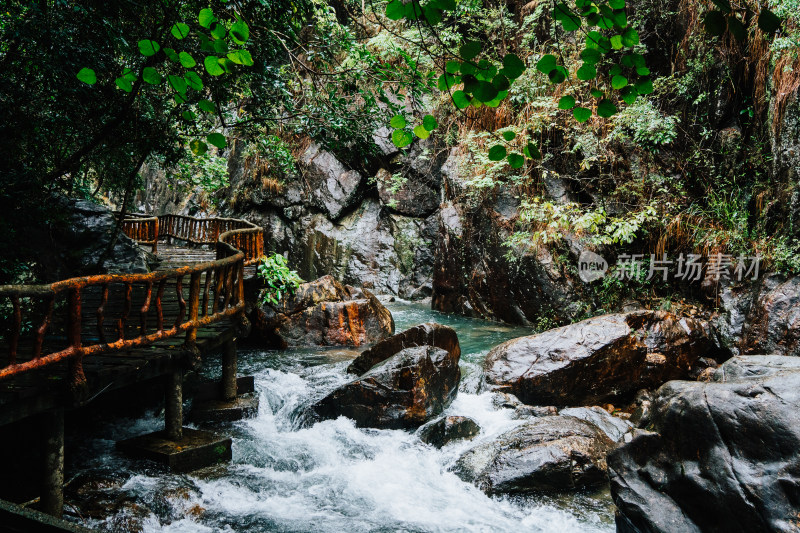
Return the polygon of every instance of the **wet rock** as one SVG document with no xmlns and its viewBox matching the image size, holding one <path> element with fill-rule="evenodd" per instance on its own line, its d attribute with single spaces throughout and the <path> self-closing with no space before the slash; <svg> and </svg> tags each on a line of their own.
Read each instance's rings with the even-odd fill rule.
<svg viewBox="0 0 800 533">
<path fill-rule="evenodd" d="M 302 346 L 357 346 L 378 341 L 394 333 L 394 323 L 390 312 L 367 290 L 348 290 L 331 276 L 325 276 L 313 282 L 301 284 L 294 296 L 283 300 L 277 306 L 267 305 L 251 307 L 250 316 L 253 328 L 250 340 L 259 343 L 263 346 L 284 348 Z"/>
<path fill-rule="evenodd" d="M 345 416 L 354 420 L 359 427 L 372 427 L 394 429 L 405 429 L 416 428 L 440 413 L 450 404 L 456 393 L 461 374 L 459 366 L 460 349 L 457 345 L 448 351 L 435 346 L 424 345 L 401 349 L 357 378 L 335 390 L 311 408 L 319 418 L 327 419 Z"/>
<path fill-rule="evenodd" d="M 444 172 L 445 199 L 439 212 L 439 226 L 433 275 L 432 307 L 437 310 L 500 320 L 508 323 L 530 325 L 543 316 L 559 321 L 571 320 L 581 312 L 585 305 L 581 300 L 581 284 L 547 247 L 512 250 L 514 261 L 508 258 L 509 248 L 504 244 L 514 230 L 519 214 L 519 195 L 513 187 L 501 186 L 476 207 L 457 194 L 464 188 L 463 179 L 453 179 L 455 164 L 448 161 Z"/>
<path fill-rule="evenodd" d="M 570 416 L 546 416 L 533 419 L 499 436 L 496 440 L 476 446 L 468 451 L 457 460 L 452 470 L 462 479 L 474 483 L 487 494 L 553 491 L 567 491 L 600 485 L 606 482 L 606 453 L 616 445 L 602 430 L 589 422 Z"/>
<path fill-rule="evenodd" d="M 317 206 L 325 210 L 331 220 L 336 220 L 349 208 L 357 204 L 360 199 L 363 178 L 359 172 L 348 169 L 331 153 L 325 150 L 318 144 L 312 143 L 301 156 L 299 161 L 305 180 L 307 194 L 314 199 Z"/>
<path fill-rule="evenodd" d="M 426 217 L 434 212 L 439 207 L 439 192 L 421 179 L 415 179 L 414 175 L 409 176 L 400 174 L 395 177 L 385 169 L 380 169 L 376 176 L 379 196 L 383 204 L 399 214 L 416 217 Z"/>
<path fill-rule="evenodd" d="M 785 279 L 778 276 L 771 276 L 765 280 L 759 288 L 758 294 L 750 309 L 742 328 L 743 332 L 740 350 L 744 354 L 758 354 L 769 353 L 796 356 L 800 355 L 800 277 Z"/>
<path fill-rule="evenodd" d="M 115 242 L 109 253 L 109 245 L 113 238 L 117 222 L 115 216 L 108 208 L 84 200 L 68 199 L 59 199 L 54 201 L 63 206 L 67 215 L 67 220 L 53 226 L 48 237 L 51 241 L 46 252 L 41 254 L 40 259 L 47 279 L 57 280 L 72 277 L 105 273 L 145 273 L 151 271 L 147 263 L 154 262 L 154 257 L 122 233 L 117 235 Z"/>
<path fill-rule="evenodd" d="M 320 214 L 311 214 L 303 217 L 293 226 L 294 244 L 289 246 L 288 250 L 291 261 L 303 277 L 310 279 L 330 273 L 343 282 L 366 287 L 380 294 L 393 294 L 410 300 L 429 296 L 432 290 L 431 286 L 436 220 L 435 214 L 426 219 L 409 217 L 391 213 L 382 207 L 377 199 L 367 198 L 352 211 L 335 223 Z"/>
<path fill-rule="evenodd" d="M 625 434 L 629 432 L 633 427 L 631 423 L 611 414 L 606 410 L 598 406 L 582 407 L 568 408 L 560 410 L 557 414 L 575 417 L 588 422 L 594 425 L 600 429 L 614 442 L 621 442 Z"/>
<path fill-rule="evenodd" d="M 770 531 L 793 531 L 797 529 L 796 517 L 800 491 L 800 359 L 781 356 L 739 356 L 728 361 L 717 370 L 711 382 L 671 381 L 657 391 L 648 431 L 638 433 L 632 441 L 609 455 L 609 472 L 613 499 L 618 509 L 617 530 L 628 532 L 722 531 L 731 532 Z"/>
<path fill-rule="evenodd" d="M 630 422 L 635 426 L 639 428 L 645 427 L 649 424 L 651 415 L 654 392 L 645 389 L 642 389 L 636 393 L 634 400 L 631 405 L 631 411 Z"/>
<path fill-rule="evenodd" d="M 440 348 L 450 353 L 455 359 L 460 359 L 460 347 L 456 333 L 452 328 L 435 323 L 424 323 L 387 338 L 361 353 L 346 369 L 349 374 L 362 375 L 378 364 L 393 356 L 403 349 L 418 346 L 432 346 Z"/>
<path fill-rule="evenodd" d="M 523 419 L 537 417 L 558 415 L 558 409 L 554 406 L 532 406 L 523 404 L 516 407 L 514 410 L 513 419 Z"/>
<path fill-rule="evenodd" d="M 490 387 L 500 391 L 513 393 L 526 404 L 571 406 L 601 403 L 605 400 L 628 395 L 642 388 L 654 388 L 669 380 L 688 377 L 699 358 L 705 356 L 723 359 L 727 357 L 709 324 L 698 319 L 682 318 L 665 312 L 642 311 L 633 313 L 604 315 L 535 335 L 511 340 L 491 350 L 485 360 L 486 379 Z"/>
<path fill-rule="evenodd" d="M 448 416 L 424 426 L 420 431 L 419 436 L 421 441 L 439 448 L 454 440 L 469 440 L 475 437 L 480 432 L 480 428 L 474 420 L 468 417 L 460 416 Z"/>
</svg>

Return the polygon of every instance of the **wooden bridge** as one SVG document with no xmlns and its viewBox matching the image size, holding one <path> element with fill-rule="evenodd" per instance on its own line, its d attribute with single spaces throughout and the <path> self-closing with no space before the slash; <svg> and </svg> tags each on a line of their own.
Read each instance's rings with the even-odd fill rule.
<svg viewBox="0 0 800 533">
<path fill-rule="evenodd" d="M 165 431 L 159 437 L 179 444 L 185 440 L 182 407 L 183 372 L 211 354 L 221 351 L 223 372 L 219 400 L 233 400 L 237 395 L 235 338 L 246 330 L 244 278 L 263 254 L 263 229 L 244 220 L 220 218 L 202 219 L 178 215 L 152 216 L 130 215 L 123 222 L 124 233 L 141 244 L 148 246 L 162 259 L 161 269 L 152 273 L 98 275 L 64 280 L 47 285 L 0 286 L 0 303 L 9 319 L 2 349 L 6 356 L 5 366 L 0 366 L 0 426 L 31 417 L 40 417 L 45 440 L 45 476 L 42 482 L 40 510 L 59 517 L 63 508 L 64 410 L 80 407 L 104 393 L 160 377 L 165 379 Z M 189 430 L 196 441 L 198 434 Z"/>
</svg>

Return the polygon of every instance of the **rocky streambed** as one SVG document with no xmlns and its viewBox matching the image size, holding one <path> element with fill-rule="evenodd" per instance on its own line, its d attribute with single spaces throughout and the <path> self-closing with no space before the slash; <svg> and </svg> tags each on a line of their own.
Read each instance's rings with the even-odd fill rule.
<svg viewBox="0 0 800 533">
<path fill-rule="evenodd" d="M 372 294 L 323 278 L 305 286 L 279 309 L 250 310 L 261 329 L 260 339 L 279 339 L 285 350 L 249 350 L 242 358 L 242 372 L 254 374 L 262 405 L 256 417 L 223 427 L 234 436 L 234 462 L 185 475 L 170 474 L 116 455 L 112 441 L 158 427 L 158 412 L 131 428 L 119 423 L 85 444 L 68 491 L 74 513 L 93 525 L 109 531 L 554 531 L 788 531 L 796 529 L 797 485 L 798 413 L 800 368 L 797 358 L 784 356 L 734 356 L 710 322 L 660 311 L 638 311 L 600 316 L 531 336 L 530 330 L 438 313 L 412 303 L 390 303 L 388 311 Z M 325 334 L 308 337 L 299 333 L 304 324 Z M 204 369 L 211 378 L 219 369 Z"/>
</svg>

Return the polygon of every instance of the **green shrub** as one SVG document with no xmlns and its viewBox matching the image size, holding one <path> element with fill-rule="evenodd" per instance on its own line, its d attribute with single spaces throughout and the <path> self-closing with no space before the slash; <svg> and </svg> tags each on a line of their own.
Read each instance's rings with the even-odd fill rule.
<svg viewBox="0 0 800 533">
<path fill-rule="evenodd" d="M 296 272 L 288 268 L 286 258 L 282 255 L 274 253 L 272 255 L 263 257 L 257 268 L 257 274 L 268 286 L 261 291 L 260 298 L 262 305 L 277 305 L 284 296 L 292 296 L 303 281 Z"/>
</svg>

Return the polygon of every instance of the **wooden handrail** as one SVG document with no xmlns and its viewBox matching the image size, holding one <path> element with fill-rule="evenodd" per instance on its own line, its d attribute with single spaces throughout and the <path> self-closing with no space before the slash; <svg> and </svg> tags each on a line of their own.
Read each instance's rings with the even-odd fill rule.
<svg viewBox="0 0 800 533">
<path fill-rule="evenodd" d="M 161 237 L 172 237 L 196 244 L 215 244 L 217 259 L 210 262 L 143 274 L 108 274 L 73 278 L 46 285 L 14 285 L 0 286 L 0 303 L 10 302 L 11 320 L 7 365 L 0 368 L 0 379 L 68 360 L 70 378 L 74 387 L 84 382 L 83 359 L 88 356 L 136 348 L 185 333 L 185 344 L 193 348 L 198 328 L 232 316 L 242 316 L 244 311 L 244 266 L 257 261 L 263 254 L 263 229 L 244 220 L 219 218 L 201 219 L 179 215 L 156 216 L 128 216 L 123 222 L 123 231 L 135 241 L 153 245 L 154 252 Z M 117 339 L 107 339 L 104 324 L 108 314 L 109 286 L 122 286 L 122 311 L 115 321 Z M 173 282 L 179 310 L 174 322 L 167 324 L 163 304 L 168 282 Z M 43 353 L 44 339 L 58 315 L 63 317 L 64 333 L 50 336 L 57 342 L 65 342 L 65 347 Z M 100 302 L 88 316 L 81 313 L 88 305 L 82 301 L 88 289 L 96 289 Z M 45 309 L 40 319 L 22 320 L 24 303 L 29 308 L 39 307 Z M 30 352 L 22 361 L 19 354 L 20 339 L 24 334 L 32 340 Z M 138 335 L 126 339 L 126 327 L 130 323 L 138 323 Z M 133 301 L 133 286 L 143 289 L 141 301 Z M 93 316 L 93 329 L 81 322 Z M 183 284 L 189 287 L 188 300 L 184 298 Z M 156 325 L 148 327 L 149 320 L 154 313 Z M 86 331 L 97 331 L 97 337 Z"/>
</svg>

